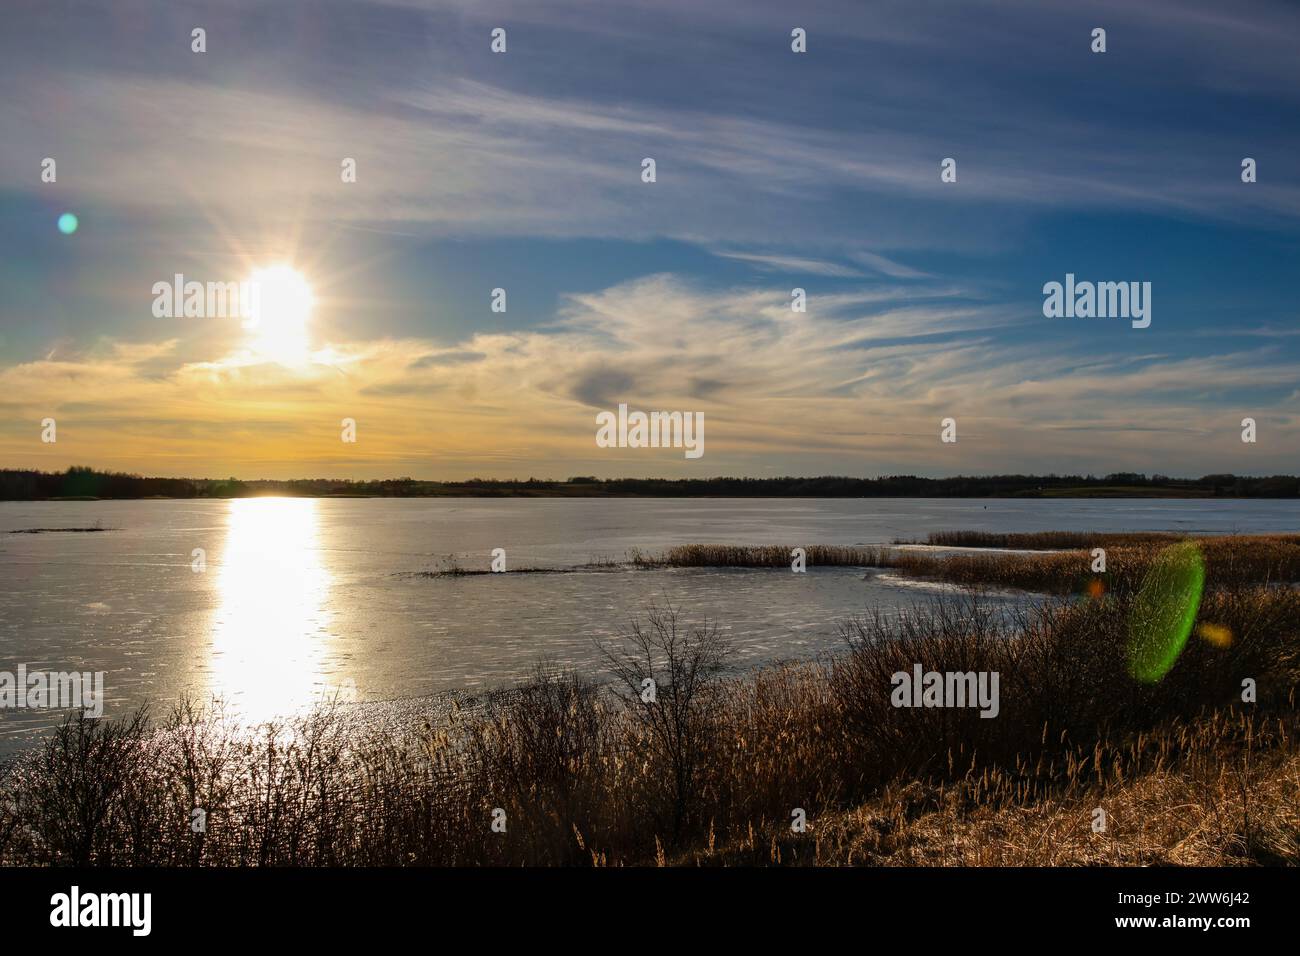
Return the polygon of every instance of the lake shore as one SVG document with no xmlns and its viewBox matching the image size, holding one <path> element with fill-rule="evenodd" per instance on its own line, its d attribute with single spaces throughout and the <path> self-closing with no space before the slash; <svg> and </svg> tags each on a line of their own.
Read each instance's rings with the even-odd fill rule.
<svg viewBox="0 0 1300 956">
<path fill-rule="evenodd" d="M 11 765 L 0 783 L 0 861 L 10 864 L 303 865 L 1151 864 L 1231 865 L 1300 863 L 1300 824 L 1293 798 L 1300 761 L 1296 691 L 1300 683 L 1300 592 L 1271 577 L 1275 564 L 1239 562 L 1241 547 L 1193 558 L 1206 541 L 1179 540 L 1154 550 L 1142 542 L 1132 556 L 1131 582 L 1015 611 L 989 606 L 973 591 L 899 618 L 868 614 L 845 621 L 841 655 L 727 675 L 727 639 L 706 621 L 689 622 L 671 605 L 653 608 L 603 647 L 613 689 L 561 668 L 541 666 L 530 682 L 484 696 L 477 705 L 379 730 L 358 729 L 354 712 L 335 703 L 298 718 L 249 728 L 182 703 L 154 726 L 143 713 L 121 721 L 72 720 L 39 751 Z M 995 698 L 980 705 L 900 703 L 898 677 L 913 674 L 997 674 Z"/>
</svg>

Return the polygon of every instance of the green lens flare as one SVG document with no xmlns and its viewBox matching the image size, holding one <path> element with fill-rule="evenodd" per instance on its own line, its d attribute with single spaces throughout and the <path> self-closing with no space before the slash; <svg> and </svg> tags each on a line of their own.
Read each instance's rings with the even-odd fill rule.
<svg viewBox="0 0 1300 956">
<path fill-rule="evenodd" d="M 68 212 L 61 215 L 58 220 L 58 227 L 61 233 L 65 235 L 71 235 L 78 229 L 78 219 L 75 214 Z"/>
<path fill-rule="evenodd" d="M 1203 592 L 1205 572 L 1199 546 L 1194 542 L 1186 542 L 1166 549 L 1159 554 L 1147 574 L 1135 599 L 1129 620 L 1129 671 L 1134 678 L 1145 683 L 1155 683 L 1162 679 L 1174 664 L 1184 647 L 1193 627 Z"/>
</svg>

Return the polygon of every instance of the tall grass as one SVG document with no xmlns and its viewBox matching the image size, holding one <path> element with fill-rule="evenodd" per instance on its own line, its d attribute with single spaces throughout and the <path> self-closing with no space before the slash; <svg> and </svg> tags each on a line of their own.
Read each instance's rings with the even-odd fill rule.
<svg viewBox="0 0 1300 956">
<path fill-rule="evenodd" d="M 890 547 L 846 547 L 813 545 L 805 548 L 808 567 L 827 566 L 886 568 L 908 576 L 976 588 L 1010 588 L 1060 595 L 1107 592 L 1130 593 L 1141 585 L 1159 556 L 1171 545 L 1194 540 L 1205 562 L 1207 586 L 1214 587 L 1261 583 L 1286 584 L 1300 582 L 1300 535 L 1179 536 L 1153 533 L 1080 535 L 1072 532 L 1050 532 L 1021 535 L 997 535 L 980 532 L 949 532 L 931 535 L 931 541 L 949 546 L 1002 547 L 1029 550 L 1069 546 L 1076 549 L 1034 553 L 962 553 L 940 554 Z M 790 568 L 792 547 L 784 546 L 690 545 L 672 548 L 658 555 L 633 554 L 633 562 L 642 567 L 711 567 Z M 1106 572 L 1098 574 L 1092 571 L 1094 547 L 1106 550 Z"/>
<path fill-rule="evenodd" d="M 966 530 L 950 530 L 928 533 L 925 543 L 933 546 L 948 547 L 997 548 L 1034 550 L 1053 550 L 1149 544 L 1173 544 L 1190 536 L 1169 532 L 1091 532 L 1053 531 L 1008 533 Z"/>
<path fill-rule="evenodd" d="M 935 866 L 1052 866 L 1071 865 L 1150 866 L 1300 865 L 1300 754 L 1293 745 L 1300 725 L 1295 711 L 1274 719 L 1232 709 L 1174 721 L 1131 739 L 1127 746 L 1097 749 L 1078 747 L 1059 755 L 1059 784 L 1035 797 L 1029 794 L 1020 771 L 973 766 L 964 775 L 943 781 L 895 780 L 859 806 L 822 815 L 807 835 L 795 836 L 785 827 L 756 832 L 726 848 L 690 847 L 671 862 L 683 865 L 738 865 L 749 864 Z"/>
<path fill-rule="evenodd" d="M 659 554 L 649 554 L 635 550 L 630 556 L 633 563 L 641 567 L 712 567 L 769 568 L 789 568 L 793 560 L 793 547 L 778 545 L 749 546 L 712 544 L 694 544 L 673 547 Z M 828 566 L 877 567 L 891 566 L 893 559 L 893 549 L 886 547 L 854 547 L 819 545 L 804 546 L 806 564 Z"/>
<path fill-rule="evenodd" d="M 1109 545 L 1102 543 L 1092 545 L 1106 551 L 1106 572 L 1093 573 L 1093 549 L 1026 554 L 963 554 L 937 555 L 902 551 L 893 565 L 903 573 L 969 586 L 1015 588 L 1058 594 L 1080 594 L 1088 591 L 1130 593 L 1140 586 L 1160 556 L 1171 546 L 1165 542 Z M 1300 582 L 1300 535 L 1236 535 L 1187 538 L 1195 543 L 1204 561 L 1207 585 L 1212 588 L 1256 584 L 1288 584 Z"/>
<path fill-rule="evenodd" d="M 844 624 L 845 653 L 823 662 L 786 665 L 728 678 L 717 667 L 725 648 L 710 625 L 652 613 L 608 652 L 624 669 L 622 698 L 573 674 L 545 667 L 524 685 L 438 719 L 383 733 L 365 729 L 349 709 L 333 705 L 280 724 L 245 729 L 222 715 L 182 705 L 155 724 L 143 713 L 124 721 L 69 720 L 41 751 L 9 767 L 0 783 L 0 862 L 108 865 L 605 865 L 686 862 L 910 862 L 932 860 L 934 851 L 919 820 L 977 841 L 978 824 L 1016 807 L 1024 814 L 1073 814 L 1088 801 L 1139 784 L 1176 794 L 1189 768 L 1253 760 L 1242 775 L 1205 783 L 1222 789 L 1238 784 L 1273 794 L 1280 767 L 1296 756 L 1295 690 L 1300 681 L 1300 594 L 1292 589 L 1230 585 L 1207 592 L 1198 618 L 1231 640 L 1192 640 L 1162 681 L 1137 684 L 1125 670 L 1132 600 L 1120 593 L 1092 601 L 1054 603 L 1007 617 L 973 596 L 919 608 L 897 620 L 868 615 Z M 926 670 L 999 671 L 1001 714 L 983 720 L 973 708 L 894 708 L 891 675 L 917 664 Z M 1299 861 L 1285 815 L 1280 830 L 1261 836 L 1233 816 L 1213 851 L 1263 862 Z M 1134 842 L 1173 838 L 1176 830 L 1123 821 Z M 792 811 L 803 809 L 813 826 L 805 835 L 790 832 Z M 1251 792 L 1206 792 L 1205 800 L 1250 801 Z M 1257 684 L 1258 701 L 1242 703 L 1242 681 Z M 655 681 L 656 701 L 643 698 L 645 675 Z M 196 833 L 194 809 L 204 810 L 206 827 Z M 854 819 L 873 833 L 853 832 Z"/>
</svg>

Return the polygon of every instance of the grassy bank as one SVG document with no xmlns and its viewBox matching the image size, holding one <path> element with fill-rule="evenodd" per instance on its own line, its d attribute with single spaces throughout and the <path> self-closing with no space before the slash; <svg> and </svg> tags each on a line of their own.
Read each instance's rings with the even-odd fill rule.
<svg viewBox="0 0 1300 956">
<path fill-rule="evenodd" d="M 1300 863 L 1300 830 L 1296 817 L 1296 689 L 1300 681 L 1300 592 L 1238 583 L 1207 589 L 1196 622 L 1229 639 L 1191 639 L 1162 680 L 1146 684 L 1129 677 L 1127 652 L 1138 602 L 1122 593 L 1048 605 L 1010 619 L 969 597 L 915 610 L 897 621 L 874 616 L 845 623 L 843 654 L 823 662 L 770 667 L 741 677 L 724 677 L 726 645 L 708 623 L 689 622 L 672 609 L 653 610 L 606 650 L 615 693 L 570 674 L 541 669 L 533 681 L 436 721 L 381 734 L 360 729 L 352 710 L 334 705 L 289 723 L 247 729 L 184 705 L 161 720 L 71 721 L 39 752 L 9 768 L 0 785 L 0 861 L 7 863 L 137 865 L 589 865 L 733 863 L 1135 862 Z M 966 708 L 898 708 L 891 704 L 891 674 L 923 670 L 1000 673 L 1000 709 L 994 720 Z M 1106 833 L 1091 830 L 1091 809 L 1110 807 Z M 807 814 L 807 832 L 790 830 L 797 810 Z M 1243 680 L 1256 685 L 1257 700 L 1242 702 Z M 652 704 L 642 698 L 649 678 L 657 691 Z M 195 833 L 195 808 L 203 810 L 204 831 Z"/>
<path fill-rule="evenodd" d="M 725 850 L 691 849 L 673 859 L 679 865 L 1086 866 L 1300 866 L 1300 754 L 1293 745 L 1298 726 L 1293 716 L 1263 721 L 1251 715 L 1231 710 L 1193 720 L 1173 721 L 1131 743 L 1123 763 L 1100 781 L 1082 750 L 1070 759 L 1072 777 L 1038 799 L 1024 800 L 1015 773 L 971 771 L 963 780 L 944 782 L 896 781 L 856 808 L 824 815 L 807 841 L 773 830 Z"/>
<path fill-rule="evenodd" d="M 996 534 L 966 531 L 932 534 L 926 544 L 950 548 L 1021 549 L 1032 553 L 940 553 L 911 550 L 904 546 L 886 547 L 809 546 L 805 548 L 807 565 L 887 568 L 911 577 L 977 588 L 1009 588 L 1061 595 L 1092 593 L 1130 593 L 1141 585 L 1152 566 L 1171 545 L 1194 541 L 1205 568 L 1208 587 L 1256 584 L 1292 584 L 1300 582 L 1300 535 L 1186 536 L 1150 533 L 1090 534 L 1055 532 L 1024 534 Z M 632 554 L 633 562 L 642 567 L 699 567 L 790 568 L 792 548 L 784 545 L 744 546 L 702 544 L 676 547 L 656 555 Z M 1106 571 L 1093 571 L 1097 547 L 1105 550 Z"/>
<path fill-rule="evenodd" d="M 1293 584 L 1300 581 L 1300 535 L 1249 535 L 1161 537 L 1122 534 L 1092 536 L 1073 549 L 1039 553 L 963 553 L 941 556 L 922 554 L 902 557 L 898 568 L 905 573 L 975 587 L 1017 588 L 1062 595 L 1084 593 L 1131 593 L 1142 584 L 1154 563 L 1178 541 L 1193 542 L 1204 566 L 1207 587 L 1261 584 Z M 990 547 L 1025 547 L 1016 535 L 995 536 L 1000 543 Z M 1094 549 L 1105 550 L 1105 572 L 1094 572 Z M 970 541 L 969 535 L 953 536 L 943 538 Z M 1071 539 L 1068 535 L 1046 536 L 1061 541 Z M 1040 544 L 1044 536 L 1036 535 L 1026 537 Z"/>
<path fill-rule="evenodd" d="M 1090 532 L 1056 531 L 1010 533 L 962 530 L 931 532 L 923 543 L 933 546 L 946 547 L 1017 549 L 1026 550 L 1051 550 L 1103 548 L 1152 544 L 1171 544 L 1191 536 L 1167 532 Z M 916 543 L 899 540 L 894 544 Z"/>
</svg>

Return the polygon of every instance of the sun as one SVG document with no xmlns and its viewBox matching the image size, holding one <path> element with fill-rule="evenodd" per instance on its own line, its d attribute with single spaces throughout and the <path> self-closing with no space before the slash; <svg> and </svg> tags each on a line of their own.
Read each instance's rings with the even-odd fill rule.
<svg viewBox="0 0 1300 956">
<path fill-rule="evenodd" d="M 253 334 L 249 346 L 256 356 L 285 365 L 302 365 L 307 361 L 310 343 L 308 324 L 315 301 L 310 285 L 301 273 L 287 264 L 278 264 L 255 270 L 249 280 L 252 301 L 245 326 Z"/>
</svg>

